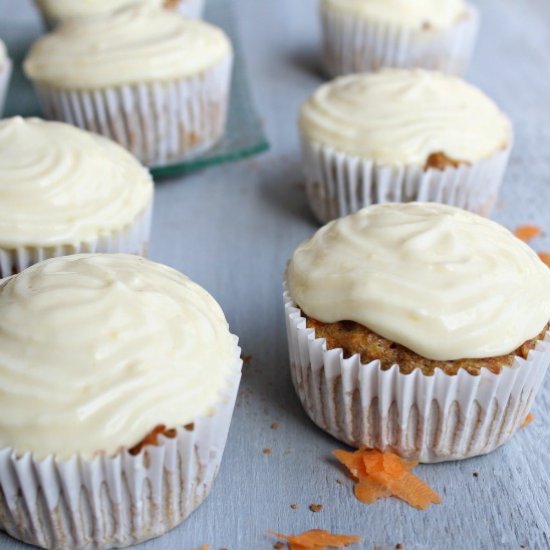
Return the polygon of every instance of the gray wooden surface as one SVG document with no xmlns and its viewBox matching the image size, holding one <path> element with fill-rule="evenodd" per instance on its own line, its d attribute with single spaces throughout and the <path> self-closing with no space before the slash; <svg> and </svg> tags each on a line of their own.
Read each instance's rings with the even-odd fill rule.
<svg viewBox="0 0 550 550">
<path fill-rule="evenodd" d="M 550 379 L 538 397 L 534 410 L 536 421 L 505 447 L 488 456 L 462 462 L 419 467 L 417 471 L 443 495 L 443 504 L 421 513 L 391 498 L 367 507 L 353 499 L 350 482 L 336 483 L 345 476 L 330 459 L 330 451 L 340 444 L 312 425 L 301 409 L 290 383 L 281 300 L 281 272 L 294 247 L 317 228 L 305 202 L 298 152 L 295 119 L 298 106 L 322 80 L 317 71 L 318 30 L 314 0 L 233 0 L 255 93 L 273 147 L 269 154 L 176 179 L 158 182 L 151 257 L 182 270 L 210 290 L 223 306 L 234 332 L 240 335 L 244 353 L 253 356 L 247 364 L 221 472 L 210 498 L 182 526 L 162 538 L 142 545 L 143 550 L 177 549 L 190 550 L 209 543 L 212 550 L 258 550 L 272 548 L 274 541 L 265 535 L 268 529 L 291 534 L 315 527 L 364 536 L 363 548 L 393 549 L 399 542 L 407 549 L 435 549 L 550 548 L 550 422 Z M 532 243 L 537 249 L 550 251 L 550 7 L 548 0 L 478 0 L 484 16 L 482 32 L 470 78 L 493 96 L 514 121 L 517 141 L 495 219 L 512 228 L 524 223 L 535 223 L 547 228 L 548 234 Z M 34 16 L 28 0 L 0 0 L 0 15 L 26 19 Z M 0 549 L 13 550 L 25 547 L 0 534 Z M 311 513 L 309 503 L 323 503 L 322 512 Z"/>
</svg>

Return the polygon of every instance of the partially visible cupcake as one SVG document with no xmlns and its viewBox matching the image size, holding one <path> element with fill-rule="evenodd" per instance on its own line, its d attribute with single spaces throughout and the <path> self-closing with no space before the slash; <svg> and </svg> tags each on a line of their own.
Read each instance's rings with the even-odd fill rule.
<svg viewBox="0 0 550 550">
<path fill-rule="evenodd" d="M 124 146 L 146 165 L 157 167 L 193 158 L 213 146 L 223 134 L 225 128 L 233 53 L 231 44 L 222 30 L 203 22 L 191 20 L 171 11 L 163 9 L 159 0 L 140 6 L 127 8 L 110 15 L 81 19 L 70 19 L 34 44 L 24 63 L 25 74 L 33 81 L 44 111 L 48 118 L 64 121 L 107 136 Z"/>
<path fill-rule="evenodd" d="M 308 198 L 315 215 L 323 222 L 354 212 L 373 203 L 421 201 L 435 201 L 457 206 L 487 216 L 495 203 L 504 174 L 513 140 L 511 123 L 492 100 L 477 88 L 456 77 L 419 69 L 387 69 L 376 73 L 341 77 L 320 87 L 302 106 L 299 121 Z"/>
<path fill-rule="evenodd" d="M 92 2 L 86 1 L 64 0 L 35 0 L 35 4 L 39 9 L 42 15 L 46 27 L 51 30 L 58 24 L 65 21 L 76 18 L 86 18 L 98 16 L 112 15 L 119 10 L 134 5 L 145 5 L 158 3 L 157 0 L 95 0 Z M 201 18 L 204 6 L 204 0 L 163 0 L 162 3 L 165 8 L 178 11 L 182 15 L 193 18 Z"/>
<path fill-rule="evenodd" d="M 207 497 L 219 469 L 233 411 L 242 365 L 237 338 L 231 334 L 220 305 L 202 288 L 174 269 L 135 256 L 113 254 L 105 255 L 78 255 L 48 260 L 0 283 L 0 463 L 0 528 L 21 541 L 52 550 L 104 549 L 131 545 L 161 535 L 184 520 Z"/>
<path fill-rule="evenodd" d="M 379 204 L 331 222 L 298 247 L 287 267 L 285 301 L 292 379 L 306 412 L 319 427 L 352 446 L 390 450 L 428 462 L 461 459 L 487 453 L 509 440 L 524 422 L 550 362 L 550 271 L 532 250 L 501 225 L 460 209 L 435 203 Z"/>
<path fill-rule="evenodd" d="M 0 277 L 6 277 L 46 258 L 82 252 L 122 252 L 146 255 L 149 238 L 153 199 L 153 184 L 150 174 L 126 150 L 109 140 L 66 124 L 16 117 L 0 121 Z"/>
<path fill-rule="evenodd" d="M 478 11 L 474 6 L 463 0 L 320 0 L 320 6 L 323 34 L 323 62 L 328 75 L 335 76 L 353 73 L 374 71 L 384 67 L 397 67 L 401 68 L 420 67 L 460 75 L 464 74 L 468 67 L 477 35 L 479 20 Z"/>
<path fill-rule="evenodd" d="M 2 117 L 6 98 L 10 80 L 12 69 L 12 62 L 8 56 L 6 47 L 2 40 L 0 40 L 0 118 Z"/>
</svg>

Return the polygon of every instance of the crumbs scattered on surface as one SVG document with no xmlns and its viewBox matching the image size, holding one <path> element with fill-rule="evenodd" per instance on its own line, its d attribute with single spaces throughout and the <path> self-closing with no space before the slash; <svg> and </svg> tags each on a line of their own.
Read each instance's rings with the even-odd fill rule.
<svg viewBox="0 0 550 550">
<path fill-rule="evenodd" d="M 520 427 L 520 429 L 527 427 L 527 426 L 533 422 L 535 418 L 533 414 L 531 413 L 529 413 L 524 420 Z"/>
<path fill-rule="evenodd" d="M 528 242 L 540 235 L 542 233 L 542 229 L 538 226 L 534 225 L 522 225 L 517 228 L 514 233 L 516 237 L 525 242 Z"/>
<path fill-rule="evenodd" d="M 332 534 L 325 530 L 313 529 L 297 535 L 283 535 L 278 533 L 270 532 L 268 534 L 283 540 L 287 541 L 290 550 L 322 550 L 328 548 L 344 548 L 361 541 L 361 537 L 354 535 L 350 535 Z M 274 546 L 274 548 L 283 548 L 280 546 Z"/>
<path fill-rule="evenodd" d="M 346 467 L 356 483 L 354 492 L 357 499 L 366 504 L 370 504 L 379 499 L 394 496 L 414 507 L 422 510 L 428 508 L 430 504 L 437 504 L 441 503 L 441 497 L 422 480 L 412 473 L 411 469 L 417 465 L 418 461 L 406 461 L 394 453 L 368 449 L 360 449 L 354 452 L 339 450 L 333 451 L 333 455 Z"/>
<path fill-rule="evenodd" d="M 309 510 L 312 512 L 316 513 L 322 511 L 323 507 L 323 505 L 321 504 L 317 504 L 313 503 L 309 505 Z"/>
<path fill-rule="evenodd" d="M 275 422 L 271 424 L 270 428 L 273 430 L 277 430 L 279 428 L 279 424 Z"/>
<path fill-rule="evenodd" d="M 271 448 L 264 448 L 263 450 L 263 454 L 267 455 L 271 454 L 272 451 Z"/>
<path fill-rule="evenodd" d="M 403 550 L 404 548 L 403 544 L 399 543 L 397 545 L 396 543 L 395 550 Z"/>
<path fill-rule="evenodd" d="M 473 472 L 473 477 L 478 478 L 479 476 L 479 472 Z"/>
<path fill-rule="evenodd" d="M 292 503 L 290 506 L 290 508 L 294 510 L 298 509 L 298 504 L 296 503 Z"/>
<path fill-rule="evenodd" d="M 540 252 L 538 255 L 541 260 L 549 267 L 550 267 L 550 253 Z"/>
</svg>

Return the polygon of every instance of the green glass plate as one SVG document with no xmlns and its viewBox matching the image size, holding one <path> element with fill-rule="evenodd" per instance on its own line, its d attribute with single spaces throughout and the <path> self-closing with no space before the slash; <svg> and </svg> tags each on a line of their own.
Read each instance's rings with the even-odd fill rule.
<svg viewBox="0 0 550 550">
<path fill-rule="evenodd" d="M 235 54 L 229 110 L 226 131 L 221 140 L 211 149 L 194 159 L 151 169 L 153 176 L 159 178 L 173 176 L 206 167 L 236 160 L 257 154 L 267 150 L 269 146 L 252 99 L 242 52 L 234 21 L 230 0 L 206 0 L 205 19 L 224 29 L 233 43 Z M 38 102 L 31 85 L 22 73 L 21 64 L 30 45 L 42 32 L 38 19 L 34 22 L 25 23 L 1 19 L 0 24 L 0 37 L 6 42 L 10 56 L 14 61 L 14 71 L 6 103 L 5 116 L 40 116 L 41 112 Z"/>
</svg>

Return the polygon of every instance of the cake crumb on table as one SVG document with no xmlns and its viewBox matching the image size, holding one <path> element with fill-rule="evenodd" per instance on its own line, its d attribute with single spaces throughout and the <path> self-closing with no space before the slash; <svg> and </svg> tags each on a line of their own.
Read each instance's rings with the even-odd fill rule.
<svg viewBox="0 0 550 550">
<path fill-rule="evenodd" d="M 477 478 L 478 476 L 479 478 L 479 472 L 473 472 L 473 477 Z"/>
<path fill-rule="evenodd" d="M 277 430 L 279 428 L 279 424 L 275 422 L 271 424 L 270 428 L 273 430 Z"/>
<path fill-rule="evenodd" d="M 264 448 L 263 450 L 263 454 L 268 455 L 269 453 L 270 455 L 272 451 L 271 448 Z"/>
<path fill-rule="evenodd" d="M 297 503 L 293 503 L 290 505 L 291 509 L 295 510 L 298 509 L 298 505 Z"/>
<path fill-rule="evenodd" d="M 316 513 L 322 511 L 323 507 L 323 505 L 321 504 L 317 504 L 313 503 L 309 505 L 309 507 L 310 511 Z"/>
</svg>

